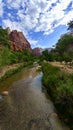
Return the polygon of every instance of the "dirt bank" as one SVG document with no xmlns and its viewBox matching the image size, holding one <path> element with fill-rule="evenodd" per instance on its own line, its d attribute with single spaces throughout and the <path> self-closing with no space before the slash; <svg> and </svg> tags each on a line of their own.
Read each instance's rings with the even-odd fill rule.
<svg viewBox="0 0 73 130">
<path fill-rule="evenodd" d="M 68 65 L 58 62 L 49 62 L 51 65 L 60 67 L 61 70 L 66 72 L 69 73 L 73 73 L 73 66 Z"/>
<path fill-rule="evenodd" d="M 17 68 L 21 66 L 22 64 L 23 66 L 23 63 L 19 63 L 17 64 L 9 65 L 1 67 L 0 70 L 0 78 L 4 76 L 5 75 L 7 71 L 16 69 Z"/>
</svg>

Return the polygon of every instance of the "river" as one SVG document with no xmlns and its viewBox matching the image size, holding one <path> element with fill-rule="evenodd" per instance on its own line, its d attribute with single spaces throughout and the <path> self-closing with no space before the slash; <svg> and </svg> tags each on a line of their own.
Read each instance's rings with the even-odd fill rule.
<svg viewBox="0 0 73 130">
<path fill-rule="evenodd" d="M 59 119 L 54 106 L 52 102 L 49 97 L 50 96 L 47 96 L 46 92 L 41 82 L 42 74 L 42 72 L 37 72 L 35 67 L 33 68 L 25 70 L 24 68 L 21 72 L 20 72 L 12 76 L 2 83 L 0 85 L 1 90 L 0 93 L 0 130 L 70 130 L 64 126 L 64 125 Z M 6 91 L 5 90 L 9 91 L 7 95 L 3 95 L 2 92 L 2 91 Z"/>
</svg>

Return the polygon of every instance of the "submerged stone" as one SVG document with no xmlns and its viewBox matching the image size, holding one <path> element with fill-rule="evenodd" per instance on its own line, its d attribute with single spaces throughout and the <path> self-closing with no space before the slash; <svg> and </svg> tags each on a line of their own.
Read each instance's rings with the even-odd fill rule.
<svg viewBox="0 0 73 130">
<path fill-rule="evenodd" d="M 8 91 L 4 91 L 1 93 L 5 96 L 9 94 L 9 92 Z"/>
</svg>

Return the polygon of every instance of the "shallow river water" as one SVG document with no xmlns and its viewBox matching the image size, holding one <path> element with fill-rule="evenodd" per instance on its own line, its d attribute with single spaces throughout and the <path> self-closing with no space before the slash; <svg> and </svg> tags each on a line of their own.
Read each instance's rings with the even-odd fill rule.
<svg viewBox="0 0 73 130">
<path fill-rule="evenodd" d="M 0 130 L 67 130 L 69 129 L 65 127 L 59 119 L 55 109 L 53 105 L 53 104 L 50 99 L 47 95 L 43 86 L 41 82 L 42 74 L 41 72 L 36 72 L 36 68 L 30 68 L 32 69 L 23 70 L 20 72 L 12 76 L 5 81 L 1 84 L 0 83 L 0 88 L 2 88 L 3 88 L 3 90 L 1 89 L 0 96 Z M 2 92 L 3 91 L 6 90 L 7 87 L 8 95 L 3 95 Z"/>
</svg>

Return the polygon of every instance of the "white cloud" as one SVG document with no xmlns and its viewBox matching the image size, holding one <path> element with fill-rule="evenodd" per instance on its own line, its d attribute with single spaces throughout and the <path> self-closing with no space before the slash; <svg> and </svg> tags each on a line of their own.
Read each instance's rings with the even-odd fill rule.
<svg viewBox="0 0 73 130">
<path fill-rule="evenodd" d="M 19 9 L 21 5 L 21 3 L 22 5 L 24 0 L 8 0 L 6 3 L 8 8 L 9 8 Z"/>
<path fill-rule="evenodd" d="M 52 7 L 52 10 L 44 13 L 45 14 L 42 14 L 39 21 L 40 21 L 38 25 L 35 30 L 36 32 L 40 31 L 44 31 L 44 34 L 48 35 L 49 34 L 53 32 L 55 28 L 59 26 L 60 25 L 64 25 L 68 23 L 72 18 L 73 18 L 72 13 L 73 15 L 72 10 L 65 14 L 65 11 L 64 11 L 68 6 L 71 1 L 72 0 L 63 1 L 63 0 L 59 3 L 57 3 L 55 7 Z M 47 31 L 46 29 L 47 27 Z"/>
<path fill-rule="evenodd" d="M 38 43 L 38 41 L 30 38 L 28 38 L 28 40 L 32 46 L 36 46 Z"/>
<path fill-rule="evenodd" d="M 73 19 L 73 10 L 71 11 L 67 14 L 65 16 L 61 21 L 60 24 L 63 25 L 67 25 L 69 21 Z"/>
<path fill-rule="evenodd" d="M 13 22 L 8 19 L 7 20 L 3 20 L 3 25 L 5 28 L 8 27 L 11 29 L 9 30 L 15 30 L 22 31 L 26 37 L 28 34 L 27 30 L 23 27 L 25 26 L 21 24 L 23 23 L 15 22 Z"/>
<path fill-rule="evenodd" d="M 4 16 L 3 15 L 4 9 L 3 6 L 4 8 L 4 2 L 3 4 L 2 0 L 0 2 L 0 17 Z"/>
<path fill-rule="evenodd" d="M 52 29 L 51 28 L 49 32 L 49 30 L 44 32 L 44 35 L 48 35 L 52 33 L 54 30 Z"/>
<path fill-rule="evenodd" d="M 40 45 L 38 40 L 33 39 L 28 36 L 27 37 L 27 38 L 30 43 L 32 48 L 36 48 L 36 46 L 40 48 L 46 48 L 46 45 Z"/>
<path fill-rule="evenodd" d="M 9 19 L 6 20 L 6 19 L 3 20 L 4 26 L 8 26 L 12 29 L 17 29 L 25 32 L 24 33 L 24 34 L 28 34 L 29 31 L 32 30 L 35 32 L 43 32 L 44 35 L 48 35 L 54 31 L 56 27 L 58 27 L 60 25 L 66 25 L 73 17 L 73 10 L 69 11 L 65 13 L 65 11 L 68 7 L 71 1 L 73 4 L 73 0 L 60 0 L 58 1 L 60 2 L 56 2 L 59 0 L 32 0 L 33 1 L 29 0 L 8 0 L 7 2 L 6 0 L 6 4 L 5 6 L 9 8 L 14 10 L 15 8 L 16 10 L 16 14 L 10 15 L 10 11 L 9 14 L 7 11 L 7 15 L 12 18 L 12 20 L 12 21 Z M 2 0 L 0 6 L 1 6 L 0 13 L 1 11 L 0 15 L 4 14 L 3 13 L 3 5 Z M 15 21 L 15 19 L 13 19 L 13 17 L 18 17 L 16 18 L 20 21 Z"/>
</svg>

